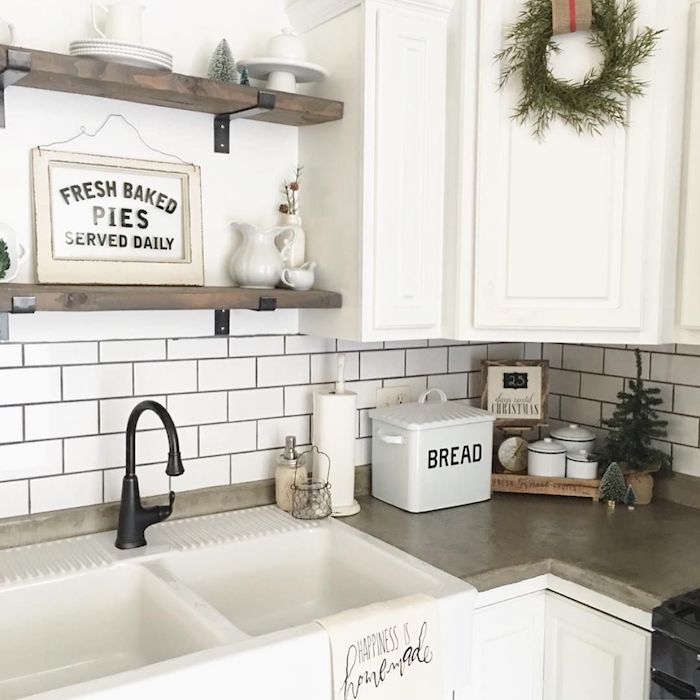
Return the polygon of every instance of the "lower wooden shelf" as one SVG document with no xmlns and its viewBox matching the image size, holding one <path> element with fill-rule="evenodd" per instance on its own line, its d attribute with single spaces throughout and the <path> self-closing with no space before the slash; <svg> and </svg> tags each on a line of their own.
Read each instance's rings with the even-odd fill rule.
<svg viewBox="0 0 700 700">
<path fill-rule="evenodd" d="M 320 290 L 300 291 L 280 289 L 250 289 L 219 287 L 178 287 L 61 285 L 17 284 L 0 284 L 0 312 L 26 312 L 32 310 L 31 298 L 34 298 L 33 311 L 75 311 L 142 310 L 230 309 L 271 310 L 275 308 L 307 308 L 326 309 L 341 308 L 343 298 L 338 293 Z"/>
<path fill-rule="evenodd" d="M 568 496 L 590 498 L 594 501 L 599 501 L 599 493 L 600 479 L 591 480 L 533 476 L 526 474 L 504 473 L 493 473 L 492 478 L 492 491 L 496 492 L 517 493 L 560 496 Z"/>
</svg>

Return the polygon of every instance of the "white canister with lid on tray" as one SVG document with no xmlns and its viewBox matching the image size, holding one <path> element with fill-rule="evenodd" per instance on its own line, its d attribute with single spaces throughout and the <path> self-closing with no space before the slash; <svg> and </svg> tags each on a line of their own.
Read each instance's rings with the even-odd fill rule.
<svg viewBox="0 0 700 700">
<path fill-rule="evenodd" d="M 566 448 L 551 438 L 544 438 L 544 439 L 528 444 L 528 474 L 533 476 L 565 478 L 566 473 Z"/>
<path fill-rule="evenodd" d="M 564 446 L 570 452 L 576 452 L 583 450 L 590 452 L 594 451 L 596 436 L 591 430 L 582 427 L 577 424 L 570 424 L 551 431 L 550 437 L 558 443 Z"/>
<path fill-rule="evenodd" d="M 587 450 L 569 451 L 566 457 L 566 474 L 567 478 L 592 480 L 597 478 L 598 474 L 598 461 Z"/>
</svg>

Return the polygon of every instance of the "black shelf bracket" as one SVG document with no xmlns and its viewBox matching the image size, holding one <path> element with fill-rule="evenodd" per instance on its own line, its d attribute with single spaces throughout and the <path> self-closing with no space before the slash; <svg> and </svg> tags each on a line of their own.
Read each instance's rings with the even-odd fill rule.
<svg viewBox="0 0 700 700">
<path fill-rule="evenodd" d="M 219 114 L 214 117 L 214 149 L 216 153 L 230 153 L 230 123 L 232 119 L 249 118 L 266 113 L 274 109 L 276 104 L 276 98 L 275 94 L 263 91 L 259 91 L 257 105 L 253 107 L 245 108 L 234 112 Z"/>
<path fill-rule="evenodd" d="M 7 49 L 7 59 L 5 68 L 0 73 L 0 128 L 5 128 L 6 124 L 5 113 L 5 89 L 10 86 L 16 83 L 26 76 L 31 71 L 31 54 L 27 52 L 13 49 Z"/>
<path fill-rule="evenodd" d="M 226 309 L 215 309 L 215 336 L 228 336 L 230 333 L 230 310 Z"/>
</svg>

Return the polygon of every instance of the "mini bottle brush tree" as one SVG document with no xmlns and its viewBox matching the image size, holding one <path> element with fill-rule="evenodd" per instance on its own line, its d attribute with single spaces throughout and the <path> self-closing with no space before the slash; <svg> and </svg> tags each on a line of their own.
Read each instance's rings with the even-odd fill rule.
<svg viewBox="0 0 700 700">
<path fill-rule="evenodd" d="M 215 49 L 210 62 L 208 70 L 208 78 L 214 80 L 230 83 L 237 84 L 239 79 L 231 49 L 226 39 L 222 39 Z"/>
<path fill-rule="evenodd" d="M 4 279 L 6 274 L 10 267 L 11 263 L 10 259 L 7 245 L 4 240 L 0 239 L 0 280 Z"/>
<path fill-rule="evenodd" d="M 646 388 L 642 377 L 642 359 L 639 349 L 635 351 L 636 367 L 636 378 L 629 381 L 629 390 L 624 390 L 618 393 L 618 404 L 611 418 L 601 422 L 609 431 L 602 453 L 605 463 L 617 462 L 627 469 L 637 471 L 653 471 L 670 466 L 670 459 L 668 455 L 652 447 L 652 440 L 665 437 L 667 421 L 660 419 L 656 410 L 663 402 L 659 395 L 659 388 Z"/>
<path fill-rule="evenodd" d="M 619 466 L 615 461 L 608 467 L 601 480 L 599 489 L 601 499 L 606 501 L 610 504 L 621 503 L 625 502 L 627 494 L 627 487 L 625 479 Z"/>
</svg>

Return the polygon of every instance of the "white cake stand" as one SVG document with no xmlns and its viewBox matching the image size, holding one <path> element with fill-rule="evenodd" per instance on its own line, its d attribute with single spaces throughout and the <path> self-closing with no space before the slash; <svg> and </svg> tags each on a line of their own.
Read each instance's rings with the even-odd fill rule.
<svg viewBox="0 0 700 700">
<path fill-rule="evenodd" d="M 296 93 L 297 83 L 319 82 L 327 77 L 328 71 L 320 65 L 302 61 L 278 58 L 250 58 L 237 61 L 237 68 L 239 73 L 243 67 L 247 68 L 250 77 L 256 79 L 267 80 L 267 87 L 272 90 Z"/>
</svg>

